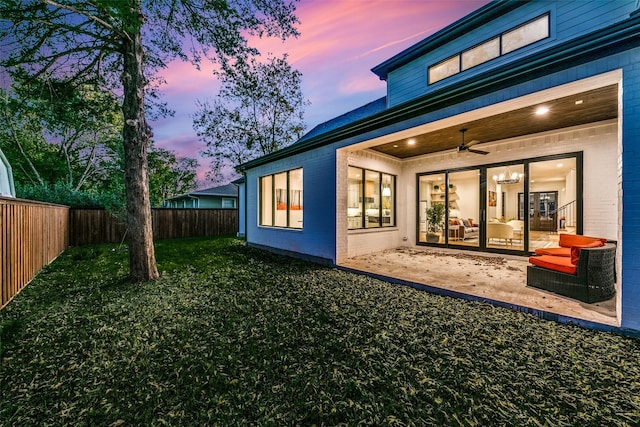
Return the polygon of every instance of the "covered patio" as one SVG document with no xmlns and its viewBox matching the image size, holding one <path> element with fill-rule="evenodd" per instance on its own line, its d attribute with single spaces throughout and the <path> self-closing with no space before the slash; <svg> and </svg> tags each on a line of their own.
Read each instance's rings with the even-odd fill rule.
<svg viewBox="0 0 640 427">
<path fill-rule="evenodd" d="M 575 318 L 577 323 L 583 321 L 610 326 L 618 326 L 615 297 L 603 302 L 590 304 L 526 286 L 526 269 L 528 262 L 526 257 L 510 255 L 473 252 L 445 248 L 399 247 L 369 254 L 352 257 L 345 260 L 338 266 L 346 269 L 389 279 L 393 281 L 418 287 L 425 287 L 434 292 L 487 302 L 548 317 L 561 316 L 569 323 Z"/>
</svg>

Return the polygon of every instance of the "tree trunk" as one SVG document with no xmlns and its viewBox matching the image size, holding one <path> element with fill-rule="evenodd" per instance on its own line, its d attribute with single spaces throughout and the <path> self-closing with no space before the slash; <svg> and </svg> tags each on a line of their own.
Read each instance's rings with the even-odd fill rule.
<svg viewBox="0 0 640 427">
<path fill-rule="evenodd" d="M 125 160 L 125 178 L 130 267 L 130 279 L 134 282 L 140 282 L 153 280 L 159 277 L 156 265 L 154 250 L 150 202 L 149 197 L 147 153 L 150 131 L 146 123 L 144 108 L 144 89 L 146 82 L 143 72 L 143 50 L 140 27 L 136 30 L 128 32 L 129 38 L 123 41 L 123 53 L 124 59 L 122 80 L 124 89 L 123 112 L 125 123 L 123 133 L 123 137 Z"/>
</svg>

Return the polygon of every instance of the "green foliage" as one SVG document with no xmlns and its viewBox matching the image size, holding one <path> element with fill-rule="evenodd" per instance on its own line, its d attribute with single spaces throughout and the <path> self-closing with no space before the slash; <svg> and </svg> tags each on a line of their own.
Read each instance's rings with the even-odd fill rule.
<svg viewBox="0 0 640 427">
<path fill-rule="evenodd" d="M 437 232 L 442 225 L 445 215 L 445 208 L 444 203 L 433 203 L 431 207 L 426 210 L 427 219 L 428 231 L 433 232 Z"/>
<path fill-rule="evenodd" d="M 45 269 L 0 314 L 2 344 L 0 425 L 419 425 L 617 426 L 640 425 L 640 341 L 548 321 L 507 309 L 445 297 L 251 249 L 235 238 L 209 238 L 157 242 L 156 250 L 161 279 L 135 286 L 126 283 L 127 255 L 112 245 L 71 248 Z"/>
<path fill-rule="evenodd" d="M 195 189 L 197 185 L 196 180 L 196 169 L 198 164 L 196 159 L 176 157 L 175 153 L 171 151 L 151 146 L 148 151 L 149 187 L 151 207 L 161 207 L 162 201 L 170 197 L 187 193 Z"/>
<path fill-rule="evenodd" d="M 222 85 L 216 97 L 211 101 L 198 101 L 199 110 L 194 116 L 194 128 L 201 140 L 206 143 L 207 149 L 204 154 L 212 158 L 210 178 L 220 177 L 217 182 L 228 181 L 235 166 L 261 156 L 274 152 L 291 144 L 301 137 L 305 127 L 303 119 L 304 109 L 308 102 L 304 100 L 301 88 L 301 73 L 291 68 L 285 55 L 281 58 L 269 57 L 266 63 L 260 63 L 254 56 L 247 60 L 240 60 L 232 65 L 227 64 L 219 75 Z"/>
<path fill-rule="evenodd" d="M 0 144 L 16 170 L 15 175 L 16 182 L 43 186 L 61 183 L 74 190 L 91 191 L 99 183 L 110 178 L 106 173 L 107 166 L 114 161 L 115 149 L 122 144 L 120 130 L 122 122 L 118 101 L 111 93 L 99 90 L 93 85 L 72 85 L 56 79 L 31 80 L 19 69 L 13 75 L 13 85 L 10 91 L 1 93 L 0 115 L 4 120 L 0 122 Z"/>
<path fill-rule="evenodd" d="M 108 210 L 115 210 L 124 208 L 124 199 L 121 194 L 111 192 L 91 193 L 77 190 L 70 188 L 63 183 L 56 183 L 50 186 L 35 185 L 25 184 L 27 185 L 16 184 L 16 196 L 20 198 L 45 202 L 50 203 L 65 205 L 76 208 L 104 208 Z"/>
</svg>

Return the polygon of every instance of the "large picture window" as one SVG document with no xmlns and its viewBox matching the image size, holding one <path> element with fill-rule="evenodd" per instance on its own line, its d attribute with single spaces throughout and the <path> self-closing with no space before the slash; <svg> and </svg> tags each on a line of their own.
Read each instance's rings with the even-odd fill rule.
<svg viewBox="0 0 640 427">
<path fill-rule="evenodd" d="M 301 168 L 261 177 L 259 186 L 260 192 L 260 225 L 287 228 L 301 229 L 303 225 L 303 172 Z"/>
<path fill-rule="evenodd" d="M 356 167 L 348 167 L 348 199 L 347 216 L 349 229 L 373 228 L 390 227 L 395 226 L 395 192 L 396 176 Z"/>
</svg>

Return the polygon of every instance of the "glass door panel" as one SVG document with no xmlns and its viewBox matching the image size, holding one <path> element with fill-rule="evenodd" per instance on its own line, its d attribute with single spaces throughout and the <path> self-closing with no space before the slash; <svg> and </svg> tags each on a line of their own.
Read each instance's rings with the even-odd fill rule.
<svg viewBox="0 0 640 427">
<path fill-rule="evenodd" d="M 424 175 L 419 177 L 419 191 L 418 216 L 419 220 L 418 235 L 418 242 L 425 243 L 436 243 L 445 244 L 445 224 L 446 210 L 445 206 L 446 200 L 446 184 L 445 173 L 440 174 Z"/>
<path fill-rule="evenodd" d="M 571 234 L 575 233 L 575 228 L 567 225 L 576 223 L 576 157 L 529 163 L 529 193 L 527 210 L 529 223 L 529 251 L 533 251 L 538 248 L 549 247 L 558 247 L 559 232 Z"/>
<path fill-rule="evenodd" d="M 521 207 L 521 195 L 524 191 L 524 164 L 512 164 L 487 169 L 487 181 L 486 204 L 487 208 L 486 239 L 486 247 L 490 248 L 522 251 L 524 247 L 524 222 L 519 211 Z"/>
<path fill-rule="evenodd" d="M 479 197 L 480 191 L 480 171 L 476 169 L 449 173 L 448 194 L 449 216 L 448 232 L 449 244 L 477 247 L 479 246 L 480 201 Z"/>
</svg>

